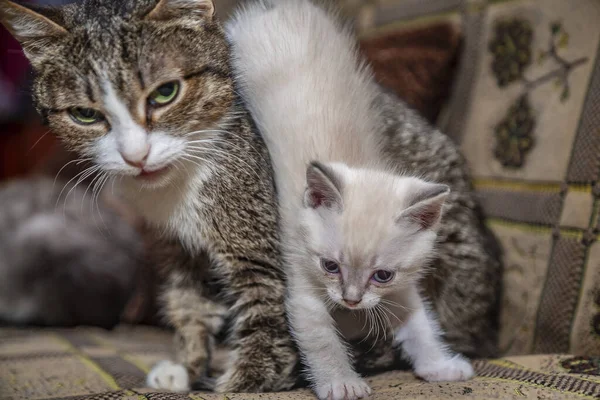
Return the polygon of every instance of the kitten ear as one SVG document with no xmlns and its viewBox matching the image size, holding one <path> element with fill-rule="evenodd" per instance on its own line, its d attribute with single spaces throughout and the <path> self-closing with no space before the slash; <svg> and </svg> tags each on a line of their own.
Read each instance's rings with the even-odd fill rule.
<svg viewBox="0 0 600 400">
<path fill-rule="evenodd" d="M 212 19 L 215 11 L 213 0 L 159 0 L 156 6 L 146 15 L 146 19 L 162 21 L 177 19 L 184 17 L 201 17 L 210 20 Z"/>
<path fill-rule="evenodd" d="M 314 161 L 307 167 L 306 175 L 307 187 L 304 196 L 304 206 L 316 209 L 320 207 L 324 207 L 332 210 L 341 211 L 343 207 L 342 194 L 341 196 L 342 181 L 336 172 L 330 167 L 318 162 Z"/>
<path fill-rule="evenodd" d="M 29 59 L 38 55 L 43 51 L 47 42 L 64 35 L 68 33 L 66 29 L 60 25 L 61 19 L 60 11 L 55 8 L 32 6 L 25 6 L 6 0 L 0 0 L 0 21 L 7 29 L 20 43 L 26 55 Z"/>
<path fill-rule="evenodd" d="M 417 187 L 417 191 L 413 194 L 409 203 L 409 207 L 402 212 L 397 220 L 408 220 L 419 225 L 421 229 L 430 229 L 438 223 L 442 214 L 442 207 L 450 191 L 449 186 L 442 184 L 437 184 L 420 182 Z"/>
</svg>

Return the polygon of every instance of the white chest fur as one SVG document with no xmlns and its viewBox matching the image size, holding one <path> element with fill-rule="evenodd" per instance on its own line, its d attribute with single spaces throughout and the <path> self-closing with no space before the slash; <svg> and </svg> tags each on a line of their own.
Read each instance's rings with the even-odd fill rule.
<svg viewBox="0 0 600 400">
<path fill-rule="evenodd" d="M 206 204 L 207 196 L 201 196 L 204 184 L 210 177 L 210 171 L 200 168 L 194 168 L 183 172 L 177 171 L 177 176 L 170 180 L 168 184 L 158 187 L 146 187 L 129 179 L 123 181 L 120 187 L 122 193 L 145 219 L 149 223 L 168 235 L 176 237 L 180 240 L 186 248 L 192 251 L 198 251 L 205 248 L 205 232 L 204 211 L 210 208 L 210 204 Z"/>
</svg>

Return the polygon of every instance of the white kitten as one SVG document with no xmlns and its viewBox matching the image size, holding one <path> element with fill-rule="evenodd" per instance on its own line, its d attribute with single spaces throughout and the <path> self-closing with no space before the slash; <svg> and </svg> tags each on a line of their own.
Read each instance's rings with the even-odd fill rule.
<svg viewBox="0 0 600 400">
<path fill-rule="evenodd" d="M 449 187 L 391 174 L 381 160 L 379 144 L 375 134 L 380 116 L 372 106 L 379 89 L 357 55 L 355 41 L 350 33 L 339 26 L 330 15 L 307 0 L 275 0 L 256 3 L 240 11 L 226 28 L 233 47 L 234 66 L 242 94 L 264 137 L 272 157 L 281 210 L 283 242 L 289 281 L 288 310 L 292 329 L 309 370 L 309 376 L 320 399 L 355 399 L 367 396 L 372 390 L 353 369 L 346 347 L 340 335 L 347 339 L 359 338 L 369 334 L 354 317 L 359 313 L 363 319 L 378 313 L 380 321 L 386 321 L 412 362 L 417 375 L 431 381 L 467 379 L 473 375 L 472 367 L 466 360 L 449 352 L 439 338 L 437 325 L 421 299 L 416 284 L 434 249 L 437 227 Z M 346 310 L 358 310 L 352 316 Z"/>
</svg>

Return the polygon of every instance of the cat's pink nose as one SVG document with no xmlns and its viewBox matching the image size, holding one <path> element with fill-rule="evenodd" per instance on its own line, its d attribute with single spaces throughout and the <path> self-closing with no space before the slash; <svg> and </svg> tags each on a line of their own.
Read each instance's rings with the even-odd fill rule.
<svg viewBox="0 0 600 400">
<path fill-rule="evenodd" d="M 345 298 L 343 299 L 346 304 L 351 307 L 357 306 L 361 301 L 363 299 L 359 299 L 358 301 L 346 299 Z"/>
<path fill-rule="evenodd" d="M 146 164 L 150 149 L 149 145 L 145 150 L 135 153 L 130 153 L 126 154 L 121 152 L 122 159 L 129 165 L 134 167 L 143 169 Z"/>
</svg>

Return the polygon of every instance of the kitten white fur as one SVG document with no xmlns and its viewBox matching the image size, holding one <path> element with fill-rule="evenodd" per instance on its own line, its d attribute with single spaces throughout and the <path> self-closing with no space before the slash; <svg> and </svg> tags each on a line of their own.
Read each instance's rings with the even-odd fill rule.
<svg viewBox="0 0 600 400">
<path fill-rule="evenodd" d="M 226 28 L 233 50 L 233 62 L 241 93 L 264 137 L 272 157 L 281 211 L 283 242 L 289 281 L 288 310 L 292 329 L 309 370 L 309 376 L 320 399 L 360 399 L 371 393 L 369 386 L 353 369 L 345 344 L 341 338 L 352 339 L 363 337 L 375 330 L 372 324 L 361 330 L 357 320 L 378 313 L 412 362 L 417 375 L 430 381 L 469 379 L 474 373 L 468 361 L 449 352 L 439 337 L 437 324 L 418 293 L 416 283 L 434 250 L 436 230 L 449 187 L 389 173 L 381 158 L 376 134 L 379 116 L 373 104 L 379 89 L 357 54 L 355 38 L 325 11 L 306 0 L 279 0 L 254 3 L 241 10 Z"/>
</svg>

